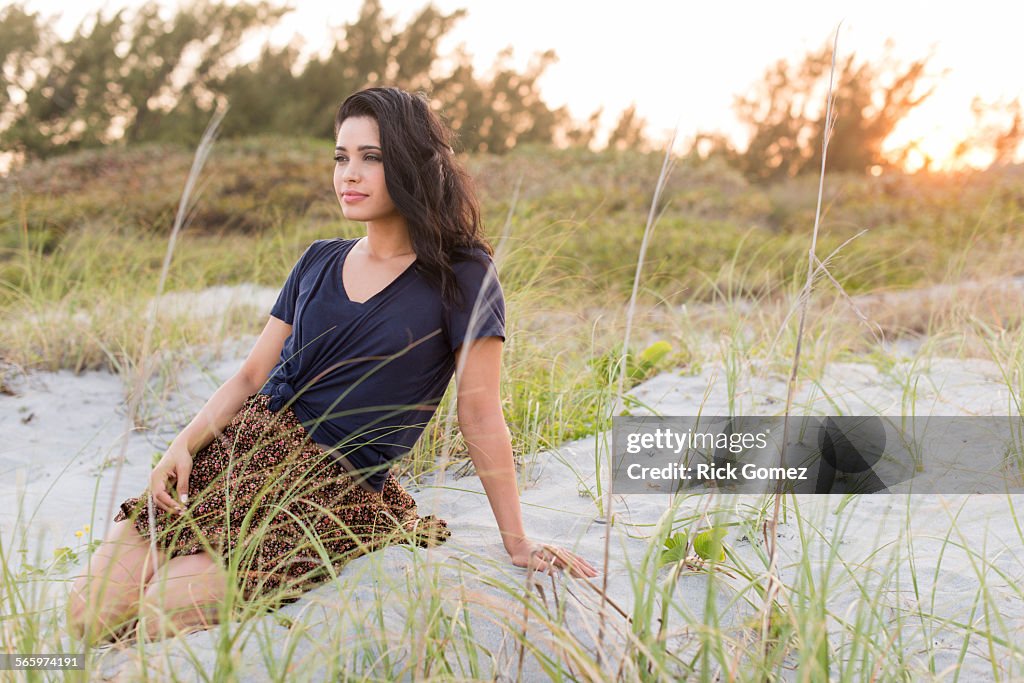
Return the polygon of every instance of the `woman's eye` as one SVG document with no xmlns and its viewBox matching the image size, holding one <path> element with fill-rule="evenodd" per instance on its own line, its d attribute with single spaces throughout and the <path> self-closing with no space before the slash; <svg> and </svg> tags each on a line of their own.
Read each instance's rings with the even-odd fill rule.
<svg viewBox="0 0 1024 683">
<path fill-rule="evenodd" d="M 382 159 L 376 155 L 369 155 L 365 158 L 368 160 L 380 161 Z"/>
<path fill-rule="evenodd" d="M 345 158 L 341 156 L 335 156 L 334 159 L 337 163 L 341 163 L 341 162 L 345 161 Z"/>
</svg>

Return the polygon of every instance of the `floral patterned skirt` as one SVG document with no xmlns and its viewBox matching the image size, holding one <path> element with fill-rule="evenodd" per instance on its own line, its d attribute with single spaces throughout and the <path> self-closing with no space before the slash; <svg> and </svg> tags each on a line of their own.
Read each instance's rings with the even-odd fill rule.
<svg viewBox="0 0 1024 683">
<path fill-rule="evenodd" d="M 381 493 L 371 492 L 359 486 L 345 468 L 311 440 L 290 408 L 271 412 L 266 394 L 252 394 L 222 433 L 194 456 L 189 483 L 189 500 L 182 515 L 166 512 L 154 506 L 158 545 L 174 557 L 207 550 L 227 568 L 232 555 L 236 555 L 240 595 L 243 601 L 274 595 L 280 602 L 293 602 L 306 591 L 331 578 L 326 568 L 328 561 L 337 571 L 352 558 L 396 542 L 426 546 L 442 543 L 450 536 L 446 521 L 433 516 L 419 517 L 415 501 L 393 476 L 388 477 Z M 114 521 L 132 520 L 143 538 L 150 538 L 147 490 L 122 502 Z"/>
</svg>

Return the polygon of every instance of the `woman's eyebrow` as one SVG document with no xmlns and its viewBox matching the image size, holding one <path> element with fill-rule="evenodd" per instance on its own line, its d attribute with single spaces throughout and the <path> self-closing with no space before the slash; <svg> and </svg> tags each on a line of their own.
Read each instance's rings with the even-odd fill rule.
<svg viewBox="0 0 1024 683">
<path fill-rule="evenodd" d="M 374 149 L 380 151 L 381 151 L 381 147 L 374 145 L 361 145 L 356 149 L 359 151 L 370 149 Z M 346 147 L 338 145 L 340 146 L 336 146 L 336 151 L 346 151 Z"/>
</svg>

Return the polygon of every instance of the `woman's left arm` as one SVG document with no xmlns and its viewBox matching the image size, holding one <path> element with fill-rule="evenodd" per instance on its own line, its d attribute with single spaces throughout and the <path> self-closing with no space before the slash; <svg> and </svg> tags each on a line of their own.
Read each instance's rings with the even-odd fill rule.
<svg viewBox="0 0 1024 683">
<path fill-rule="evenodd" d="M 502 338 L 491 336 L 473 340 L 462 345 L 456 351 L 457 410 L 460 429 L 469 449 L 470 457 L 481 480 L 500 531 L 504 546 L 515 565 L 523 567 L 532 566 L 535 570 L 546 571 L 553 567 L 566 568 L 575 576 L 596 576 L 597 570 L 585 560 L 562 548 L 534 543 L 528 539 L 524 531 L 510 434 L 503 415 L 499 391 L 502 347 Z M 463 351 L 468 347 L 466 358 L 462 358 Z"/>
</svg>

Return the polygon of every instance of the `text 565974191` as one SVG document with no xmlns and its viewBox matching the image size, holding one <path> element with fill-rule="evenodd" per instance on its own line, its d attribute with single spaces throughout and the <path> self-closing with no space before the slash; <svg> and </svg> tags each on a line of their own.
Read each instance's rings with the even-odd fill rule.
<svg viewBox="0 0 1024 683">
<path fill-rule="evenodd" d="M 84 654 L 64 654 L 38 653 L 22 654 L 0 653 L 0 670 L 51 670 L 84 669 Z"/>
</svg>

